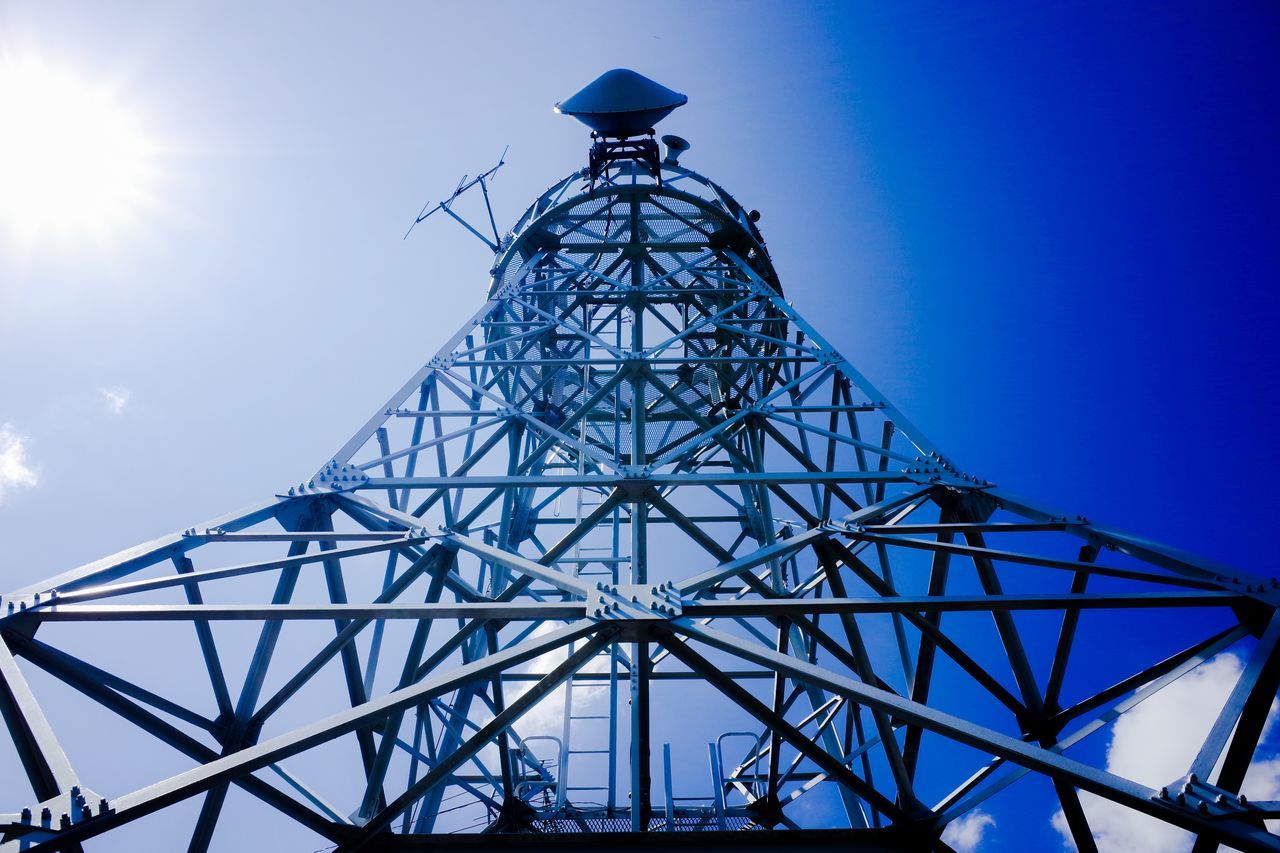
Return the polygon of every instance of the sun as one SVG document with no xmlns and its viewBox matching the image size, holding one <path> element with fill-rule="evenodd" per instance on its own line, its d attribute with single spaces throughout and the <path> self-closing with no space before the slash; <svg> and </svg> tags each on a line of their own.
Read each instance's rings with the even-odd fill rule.
<svg viewBox="0 0 1280 853">
<path fill-rule="evenodd" d="M 0 228 L 27 242 L 48 238 L 104 237 L 131 223 L 148 202 L 154 178 L 157 149 L 134 114 L 108 85 L 81 79 L 69 71 L 32 58 L 0 60 Z"/>
</svg>

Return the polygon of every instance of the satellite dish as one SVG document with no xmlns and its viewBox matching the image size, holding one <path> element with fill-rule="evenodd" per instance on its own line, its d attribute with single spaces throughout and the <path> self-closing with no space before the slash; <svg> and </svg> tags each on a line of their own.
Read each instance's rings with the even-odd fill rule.
<svg viewBox="0 0 1280 853">
<path fill-rule="evenodd" d="M 613 137 L 626 137 L 648 133 L 654 125 L 678 107 L 687 103 L 687 96 L 671 90 L 630 69 L 615 69 L 606 72 L 571 97 L 555 105 L 555 112 L 573 117 L 601 135 Z"/>
</svg>

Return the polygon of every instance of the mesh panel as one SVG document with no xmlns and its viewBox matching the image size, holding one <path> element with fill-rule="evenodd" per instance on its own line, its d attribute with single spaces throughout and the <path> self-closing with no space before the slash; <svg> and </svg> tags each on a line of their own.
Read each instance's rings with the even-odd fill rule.
<svg viewBox="0 0 1280 853">
<path fill-rule="evenodd" d="M 646 348 L 676 340 L 655 357 L 756 359 L 750 362 L 655 366 L 660 382 L 699 418 L 695 420 L 655 388 L 645 387 L 647 455 L 670 449 L 768 392 L 774 372 L 764 363 L 776 350 L 776 344 L 738 334 L 736 328 L 785 339 L 786 325 L 767 298 L 755 297 L 733 309 L 751 277 L 725 253 L 714 249 L 728 232 L 738 240 L 745 233 L 719 208 L 650 189 L 621 188 L 616 194 L 584 200 L 530 223 L 505 258 L 500 281 L 511 297 L 486 327 L 486 340 L 496 344 L 488 354 L 500 379 L 496 388 L 507 402 L 557 428 L 560 423 L 576 439 L 583 427 L 573 422 L 584 404 L 618 368 L 600 364 L 583 388 L 580 366 L 566 376 L 558 362 L 572 359 L 617 360 L 608 347 L 631 350 L 635 310 L 643 310 Z M 587 439 L 620 462 L 632 460 L 631 393 L 629 383 L 596 401 L 587 419 Z M 704 325 L 683 339 L 688 324 L 719 315 L 723 326 Z M 656 287 L 640 307 L 631 300 L 631 287 Z M 623 249 L 622 244 L 649 243 L 649 251 L 640 260 Z M 667 252 L 653 244 L 668 240 L 684 248 Z M 524 267 L 539 249 L 547 253 L 533 268 Z"/>
<path fill-rule="evenodd" d="M 584 824 L 592 833 L 624 833 L 632 831 L 630 817 L 583 817 L 577 820 L 557 818 L 534 821 L 534 829 L 544 833 L 582 833 Z M 711 831 L 720 829 L 715 817 L 710 816 L 680 816 L 673 819 L 673 831 Z M 725 816 L 725 829 L 732 831 L 759 829 L 749 818 L 741 816 Z M 658 832 L 667 830 L 665 817 L 649 819 L 649 831 Z"/>
</svg>

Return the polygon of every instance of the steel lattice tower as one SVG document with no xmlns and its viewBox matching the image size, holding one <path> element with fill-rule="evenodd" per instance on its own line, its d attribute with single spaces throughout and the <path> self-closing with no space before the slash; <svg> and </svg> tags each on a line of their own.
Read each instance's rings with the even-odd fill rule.
<svg viewBox="0 0 1280 853">
<path fill-rule="evenodd" d="M 696 841 L 773 849 L 941 849 L 944 827 L 1026 776 L 1049 780 L 1079 849 L 1094 849 L 1081 791 L 1200 834 L 1196 849 L 1280 850 L 1264 823 L 1280 806 L 1238 797 L 1280 678 L 1278 585 L 1024 499 L 957 467 L 788 304 L 752 211 L 677 159 L 688 144 L 670 136 L 664 161 L 648 128 L 600 126 L 590 167 L 556 183 L 500 238 L 487 302 L 315 475 L 253 508 L 147 543 L 0 598 L 0 709 L 33 796 L 0 806 L 1 850 L 68 849 L 188 798 L 201 798 L 189 848 L 207 850 L 233 786 L 346 850 L 476 849 L 444 834 L 467 829 L 565 849 L 611 843 L 662 849 L 698 830 Z M 1245 657 L 1244 671 L 1185 776 L 1155 791 L 1081 759 L 1076 744 L 1213 656 L 1232 648 Z M 1174 621 L 1168 651 L 1114 678 L 1086 666 L 1151 609 L 1198 616 Z M 157 749 L 155 783 L 131 789 L 105 774 L 79 776 L 80 756 L 99 750 L 137 757 L 131 736 Z M 158 642 L 190 657 L 178 672 L 126 664 Z M 652 101 L 594 114 L 653 122 L 679 103 Z M 47 709 L 76 698 L 86 709 L 83 726 L 55 728 Z M 590 99 L 621 83 L 673 96 L 646 79 L 613 75 L 574 97 Z"/>
</svg>

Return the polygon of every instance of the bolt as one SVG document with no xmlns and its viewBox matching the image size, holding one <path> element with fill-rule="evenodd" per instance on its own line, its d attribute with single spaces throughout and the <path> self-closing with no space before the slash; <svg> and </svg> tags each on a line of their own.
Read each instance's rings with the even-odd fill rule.
<svg viewBox="0 0 1280 853">
<path fill-rule="evenodd" d="M 52 819 L 52 813 L 50 808 L 44 807 L 41 811 L 41 820 L 43 824 L 48 825 Z"/>
<path fill-rule="evenodd" d="M 1197 809 L 1202 813 L 1208 813 L 1208 807 L 1206 802 L 1202 800 L 1198 804 Z"/>
<path fill-rule="evenodd" d="M 1185 805 L 1186 801 L 1185 794 L 1180 792 L 1177 795 L 1176 799 L 1179 805 Z"/>
<path fill-rule="evenodd" d="M 1160 799 L 1165 800 L 1169 800 L 1169 792 L 1167 787 L 1161 787 L 1159 794 Z"/>
<path fill-rule="evenodd" d="M 1216 797 L 1214 801 L 1220 805 L 1224 805 L 1227 803 L 1227 799 L 1225 795 L 1220 793 Z"/>
<path fill-rule="evenodd" d="M 21 812 L 21 821 L 24 823 L 30 823 L 32 817 L 32 813 L 30 808 L 24 807 Z"/>
<path fill-rule="evenodd" d="M 71 824 L 71 820 L 70 815 L 65 812 L 61 814 L 60 821 L 60 829 L 65 830 L 70 828 Z"/>
<path fill-rule="evenodd" d="M 98 808 L 99 814 L 105 813 L 108 809 L 108 802 L 106 798 L 101 798 L 99 802 Z"/>
<path fill-rule="evenodd" d="M 1189 774 L 1188 779 L 1189 783 L 1192 784 L 1198 783 L 1199 781 L 1197 774 L 1193 772 Z"/>
<path fill-rule="evenodd" d="M 74 798 L 80 796 L 81 790 L 78 785 L 75 785 L 70 788 L 70 795 Z"/>
<path fill-rule="evenodd" d="M 1240 794 L 1238 798 L 1239 803 L 1243 806 L 1248 806 L 1248 800 L 1246 795 Z"/>
</svg>

